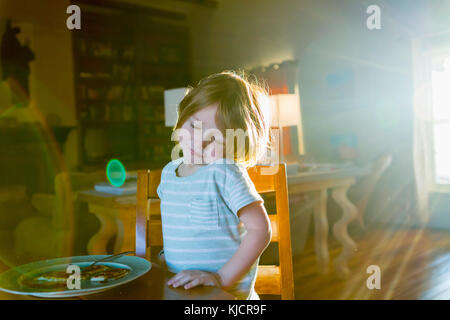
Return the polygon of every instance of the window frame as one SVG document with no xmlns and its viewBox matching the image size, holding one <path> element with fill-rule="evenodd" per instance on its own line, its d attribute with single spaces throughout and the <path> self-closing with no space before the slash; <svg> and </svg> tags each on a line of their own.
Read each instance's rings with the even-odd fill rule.
<svg viewBox="0 0 450 320">
<path fill-rule="evenodd" d="M 450 119 L 435 119 L 434 114 L 434 106 L 432 90 L 433 83 L 432 80 L 432 74 L 433 70 L 432 67 L 434 59 L 445 58 L 450 58 L 450 46 L 447 46 L 427 51 L 425 55 L 426 57 L 426 77 L 428 78 L 430 85 L 429 97 L 430 101 L 429 119 L 425 120 L 426 124 L 426 138 L 430 143 L 429 154 L 427 154 L 430 172 L 428 184 L 430 192 L 450 193 L 450 184 L 437 183 L 436 160 L 436 148 L 434 136 L 434 129 L 437 123 L 450 123 Z"/>
</svg>

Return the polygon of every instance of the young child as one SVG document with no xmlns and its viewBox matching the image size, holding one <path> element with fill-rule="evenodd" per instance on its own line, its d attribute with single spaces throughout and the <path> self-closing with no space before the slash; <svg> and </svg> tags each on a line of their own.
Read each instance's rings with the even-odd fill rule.
<svg viewBox="0 0 450 320">
<path fill-rule="evenodd" d="M 200 285 L 221 287 L 240 299 L 260 299 L 254 290 L 256 270 L 260 256 L 271 240 L 270 222 L 261 197 L 257 192 L 245 168 L 256 164 L 267 149 L 269 138 L 269 120 L 262 103 L 266 95 L 264 89 L 233 72 L 223 72 L 206 77 L 186 95 L 179 105 L 177 123 L 173 131 L 179 134 L 178 147 L 183 151 L 183 157 L 171 161 L 162 169 L 161 182 L 157 189 L 161 202 L 161 214 L 164 246 L 162 255 L 168 270 L 177 274 L 167 282 L 174 287 L 183 286 L 187 289 Z"/>
</svg>

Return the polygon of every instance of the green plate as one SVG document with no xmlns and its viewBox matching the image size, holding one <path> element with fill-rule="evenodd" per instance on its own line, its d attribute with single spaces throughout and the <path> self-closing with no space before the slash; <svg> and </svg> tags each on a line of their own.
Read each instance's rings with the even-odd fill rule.
<svg viewBox="0 0 450 320">
<path fill-rule="evenodd" d="M 87 280 L 81 280 L 80 289 L 69 289 L 65 286 L 57 289 L 53 288 L 34 288 L 22 283 L 21 279 L 27 275 L 35 275 L 46 272 L 53 271 L 65 271 L 68 265 L 78 265 L 81 269 L 89 265 L 94 261 L 107 257 L 107 255 L 90 255 L 88 256 L 79 256 L 38 261 L 13 268 L 1 274 L 0 275 L 0 290 L 13 294 L 26 295 L 49 298 L 58 298 L 79 296 L 97 293 L 129 282 L 134 280 L 148 272 L 151 268 L 151 263 L 145 259 L 134 256 L 123 256 L 115 259 L 110 262 L 101 262 L 97 265 L 103 265 L 130 270 L 128 274 L 119 279 L 108 281 L 104 283 Z"/>
</svg>

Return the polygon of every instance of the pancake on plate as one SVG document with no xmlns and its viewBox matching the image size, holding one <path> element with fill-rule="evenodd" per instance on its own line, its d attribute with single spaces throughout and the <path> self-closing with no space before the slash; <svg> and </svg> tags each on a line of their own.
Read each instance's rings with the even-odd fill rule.
<svg viewBox="0 0 450 320">
<path fill-rule="evenodd" d="M 35 275 L 26 274 L 21 276 L 19 279 L 19 284 L 29 287 L 45 289 L 63 289 L 67 287 L 67 280 L 70 275 L 65 271 L 50 271 Z M 122 268 L 116 268 L 104 265 L 94 265 L 96 266 L 86 268 L 86 270 L 81 269 L 81 280 L 87 280 L 93 282 L 105 283 L 109 281 L 119 279 L 128 274 L 130 270 Z"/>
<path fill-rule="evenodd" d="M 90 281 L 105 283 L 105 282 L 122 278 L 123 277 L 128 274 L 130 270 L 122 268 L 108 268 L 110 269 L 95 271 L 91 276 Z"/>
</svg>

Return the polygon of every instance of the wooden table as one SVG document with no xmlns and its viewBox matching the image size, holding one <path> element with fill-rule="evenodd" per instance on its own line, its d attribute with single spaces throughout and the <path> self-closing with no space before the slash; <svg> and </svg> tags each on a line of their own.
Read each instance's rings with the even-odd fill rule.
<svg viewBox="0 0 450 320">
<path fill-rule="evenodd" d="M 329 255 L 327 239 L 328 235 L 327 201 L 328 195 L 330 189 L 332 196 L 342 209 L 343 213 L 341 219 L 334 224 L 333 228 L 333 233 L 337 240 L 342 244 L 343 248 L 341 253 L 336 260 L 334 265 L 337 275 L 341 277 L 347 277 L 350 273 L 347 263 L 349 259 L 357 249 L 356 243 L 351 238 L 348 234 L 347 229 L 348 224 L 357 217 L 357 208 L 351 203 L 347 197 L 347 191 L 355 182 L 357 177 L 364 176 L 370 172 L 369 166 L 362 168 L 354 166 L 350 166 L 339 169 L 300 173 L 295 175 L 288 176 L 288 192 L 290 195 L 308 192 L 312 197 L 315 231 L 314 235 L 315 239 L 315 247 L 318 264 L 319 272 L 325 274 L 329 272 Z M 296 214 L 293 212 L 299 208 L 290 208 L 290 214 Z"/>
<path fill-rule="evenodd" d="M 301 193 L 309 193 L 312 197 L 315 228 L 315 248 L 318 261 L 319 273 L 329 273 L 329 256 L 327 240 L 328 235 L 327 200 L 329 189 L 333 198 L 343 210 L 342 218 L 333 226 L 333 234 L 343 246 L 342 252 L 335 262 L 334 266 L 337 274 L 342 277 L 348 276 L 350 272 L 347 266 L 347 262 L 356 249 L 356 244 L 347 233 L 347 226 L 357 215 L 357 208 L 347 199 L 347 191 L 355 182 L 357 177 L 364 176 L 370 172 L 369 167 L 361 168 L 354 165 L 339 169 L 314 171 L 288 176 L 288 191 L 290 196 Z M 88 254 L 105 254 L 108 241 L 112 236 L 117 235 L 113 253 L 117 253 L 130 250 L 135 251 L 135 227 L 136 195 L 119 196 L 102 193 L 94 190 L 80 191 L 77 199 L 88 203 L 89 211 L 97 216 L 101 224 L 99 231 L 91 238 L 88 244 Z M 295 215 L 295 211 L 301 209 L 290 205 L 290 216 Z"/>
<path fill-rule="evenodd" d="M 169 279 L 174 275 L 153 262 L 151 270 L 139 278 L 131 282 L 100 293 L 76 297 L 67 299 L 98 300 L 236 300 L 236 297 L 216 287 L 199 286 L 188 290 L 182 288 L 174 288 L 166 284 Z M 47 298 L 41 298 L 30 296 L 15 295 L 0 291 L 0 300 L 47 300 Z"/>
<path fill-rule="evenodd" d="M 96 191 L 97 190 L 87 190 L 78 192 L 78 200 L 87 203 L 89 212 L 95 215 L 100 222 L 100 228 L 96 234 L 89 240 L 87 249 L 90 255 L 103 254 L 107 253 L 107 245 L 109 240 L 114 236 L 116 236 L 113 253 L 117 253 L 125 251 L 135 251 L 135 229 L 136 223 L 135 219 L 136 205 L 136 195 L 127 195 L 119 196 Z"/>
</svg>

